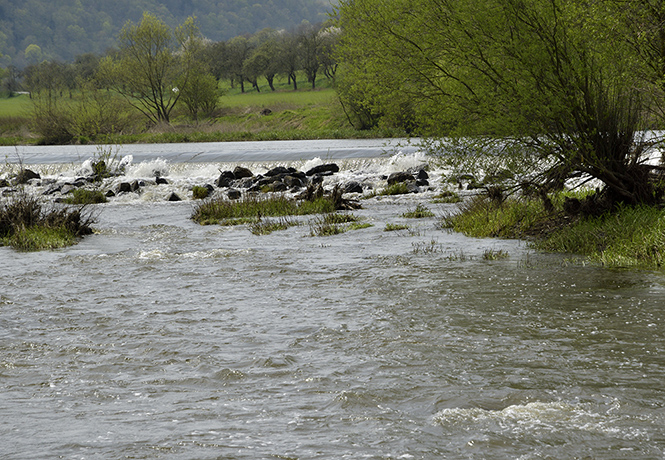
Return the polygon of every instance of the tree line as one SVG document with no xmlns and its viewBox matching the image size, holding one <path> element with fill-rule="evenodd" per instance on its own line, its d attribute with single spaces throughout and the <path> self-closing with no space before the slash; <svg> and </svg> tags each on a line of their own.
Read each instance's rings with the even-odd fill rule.
<svg viewBox="0 0 665 460">
<path fill-rule="evenodd" d="M 316 23 L 326 20 L 330 7 L 329 2 L 320 0 L 235 0 L 222 2 L 214 0 L 100 0 L 72 1 L 68 0 L 2 0 L 0 4 L 0 66 L 14 65 L 19 68 L 44 61 L 72 61 L 75 56 L 87 53 L 102 54 L 114 46 L 117 35 L 127 20 L 140 21 L 144 11 L 148 11 L 162 19 L 170 27 L 174 28 L 189 16 L 196 16 L 203 35 L 215 41 L 228 40 L 235 36 L 258 31 L 265 28 L 294 27 L 303 20 Z"/>
<path fill-rule="evenodd" d="M 139 23 L 128 22 L 119 33 L 117 47 L 103 56 L 88 53 L 79 56 L 72 62 L 45 61 L 30 65 L 20 72 L 12 66 L 5 70 L 1 87 L 7 92 L 28 91 L 34 103 L 34 126 L 49 142 L 67 142 L 78 136 L 93 136 L 120 131 L 129 123 L 129 116 L 122 107 L 130 106 L 143 116 L 148 125 L 170 122 L 173 109 L 178 105 L 183 105 L 194 119 L 212 113 L 218 105 L 220 80 L 227 80 L 242 91 L 260 91 L 259 79 L 265 79 L 271 91 L 275 91 L 274 81 L 277 76 L 282 75 L 296 91 L 303 76 L 311 88 L 315 88 L 317 80 L 322 75 L 333 80 L 337 67 L 334 51 L 340 31 L 329 22 L 316 24 L 304 22 L 290 30 L 265 29 L 255 34 L 238 36 L 226 41 L 213 42 L 202 35 L 195 18 L 190 17 L 174 29 L 152 14 L 145 13 Z"/>
</svg>

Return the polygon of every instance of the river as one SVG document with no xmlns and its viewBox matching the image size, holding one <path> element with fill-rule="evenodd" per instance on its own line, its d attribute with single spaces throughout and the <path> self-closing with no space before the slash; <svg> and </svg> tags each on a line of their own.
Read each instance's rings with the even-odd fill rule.
<svg viewBox="0 0 665 460">
<path fill-rule="evenodd" d="M 4 459 L 432 459 L 656 459 L 665 456 L 665 277 L 659 272 L 615 270 L 573 262 L 569 256 L 537 253 L 524 242 L 468 238 L 439 228 L 439 217 L 457 205 L 432 203 L 442 181 L 435 162 L 411 148 L 401 152 L 377 142 L 366 145 L 295 142 L 290 154 L 269 144 L 239 146 L 225 157 L 229 145 L 181 145 L 122 147 L 121 156 L 131 155 L 125 175 L 148 179 L 158 169 L 171 183 L 145 187 L 143 193 L 116 197 L 96 209 L 96 233 L 67 249 L 28 253 L 0 247 L 0 457 Z M 221 170 L 239 163 L 259 172 L 275 164 L 291 164 L 301 169 L 335 159 L 342 169 L 323 183 L 352 179 L 379 187 L 386 173 L 430 162 L 431 192 L 361 200 L 363 208 L 353 213 L 373 226 L 329 237 L 310 236 L 309 217 L 299 226 L 256 237 L 245 227 L 200 226 L 189 219 L 196 203 L 187 192 L 194 183 L 212 183 Z M 93 150 L 18 150 L 23 162 L 53 180 L 79 174 Z M 409 220 L 401 214 L 425 204 L 437 217 Z M 183 196 L 183 202 L 168 202 L 163 198 L 173 190 Z M 486 261 L 488 251 L 504 251 L 509 257 Z M 408 224 L 408 230 L 384 231 L 387 224 Z M 46 186 L 35 183 L 30 189 L 36 194 Z"/>
</svg>

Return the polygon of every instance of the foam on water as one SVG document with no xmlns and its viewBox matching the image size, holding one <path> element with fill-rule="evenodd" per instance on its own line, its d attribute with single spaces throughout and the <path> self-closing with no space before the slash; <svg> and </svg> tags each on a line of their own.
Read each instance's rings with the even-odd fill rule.
<svg viewBox="0 0 665 460">
<path fill-rule="evenodd" d="M 613 414 L 619 409 L 617 401 L 607 410 L 603 413 L 593 411 L 589 405 L 558 402 L 533 402 L 522 404 L 511 405 L 501 410 L 491 410 L 480 408 L 450 408 L 440 411 L 433 419 L 434 423 L 443 427 L 453 428 L 457 427 L 466 430 L 478 430 L 496 433 L 501 432 L 514 434 L 531 434 L 544 430 L 552 432 L 573 431 L 579 430 L 587 432 L 610 435 L 624 439 L 648 439 L 648 433 L 630 426 L 631 422 Z"/>
</svg>

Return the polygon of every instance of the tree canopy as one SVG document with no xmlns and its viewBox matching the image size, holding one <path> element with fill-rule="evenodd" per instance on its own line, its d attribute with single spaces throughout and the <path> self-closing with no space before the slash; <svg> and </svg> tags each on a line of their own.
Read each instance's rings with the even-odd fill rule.
<svg viewBox="0 0 665 460">
<path fill-rule="evenodd" d="M 517 150 L 504 148 L 510 144 L 520 144 L 523 163 L 533 164 L 531 181 L 544 192 L 560 186 L 568 178 L 584 176 L 601 181 L 606 202 L 652 203 L 661 197 L 649 175 L 660 167 L 642 164 L 642 152 L 649 146 L 640 139 L 640 133 L 657 121 L 662 94 L 664 45 L 662 27 L 657 25 L 664 12 L 660 2 L 649 0 L 600 0 L 593 2 L 575 0 L 343 0 L 338 8 L 339 24 L 343 32 L 339 54 L 342 64 L 339 86 L 342 101 L 360 124 L 390 123 L 400 125 L 419 134 L 463 138 L 490 143 L 494 155 L 509 151 L 513 159 Z"/>
</svg>

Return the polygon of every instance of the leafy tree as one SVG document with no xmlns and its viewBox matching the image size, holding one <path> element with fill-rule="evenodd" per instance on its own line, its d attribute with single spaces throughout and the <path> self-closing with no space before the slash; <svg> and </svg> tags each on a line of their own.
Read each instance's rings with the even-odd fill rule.
<svg viewBox="0 0 665 460">
<path fill-rule="evenodd" d="M 166 24 L 153 15 L 145 12 L 140 23 L 128 22 L 122 30 L 119 37 L 119 50 L 117 55 L 104 58 L 100 64 L 99 73 L 104 82 L 120 94 L 124 96 L 128 103 L 137 109 L 153 123 L 169 122 L 171 112 L 180 98 L 181 92 L 189 83 L 189 77 L 196 69 L 191 66 L 193 57 L 191 44 L 197 40 L 197 30 L 192 17 L 173 32 Z"/>
<path fill-rule="evenodd" d="M 300 66 L 306 74 L 307 79 L 311 84 L 312 89 L 315 89 L 316 76 L 320 67 L 320 51 L 322 39 L 319 33 L 320 28 L 305 22 L 298 29 L 296 33 L 298 46 L 298 57 L 300 61 Z"/>
<path fill-rule="evenodd" d="M 624 22 L 626 12 L 620 13 L 606 2 L 588 2 L 572 0 L 342 0 L 338 10 L 343 35 L 340 55 L 350 78 L 345 80 L 346 92 L 361 107 L 396 118 L 400 107 L 406 110 L 408 122 L 422 133 L 474 139 L 493 152 L 495 161 L 515 161 L 517 153 L 528 178 L 547 200 L 547 193 L 575 176 L 595 179 L 604 184 L 601 193 L 595 197 L 597 210 L 615 203 L 655 203 L 663 194 L 650 179 L 650 172 L 660 167 L 643 164 L 642 155 L 649 145 L 640 135 L 654 106 L 653 83 L 642 78 L 644 67 L 629 45 L 629 29 Z M 639 12 L 649 16 L 646 0 Z"/>
<path fill-rule="evenodd" d="M 279 43 L 279 62 L 280 73 L 281 73 L 287 76 L 288 80 L 293 86 L 294 91 L 297 90 L 297 71 L 300 70 L 300 59 L 299 57 L 297 35 L 290 33 L 286 33 L 281 36 Z"/>
</svg>

